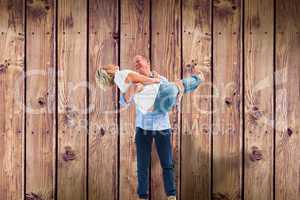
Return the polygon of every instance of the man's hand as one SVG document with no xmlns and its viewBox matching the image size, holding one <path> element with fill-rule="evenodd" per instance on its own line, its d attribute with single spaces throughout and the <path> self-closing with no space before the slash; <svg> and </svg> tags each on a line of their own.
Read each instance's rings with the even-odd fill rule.
<svg viewBox="0 0 300 200">
<path fill-rule="evenodd" d="M 158 72 L 154 71 L 152 71 L 153 78 L 161 79 L 160 78 L 160 74 L 159 76 Z"/>
<path fill-rule="evenodd" d="M 132 85 L 134 88 L 134 93 L 138 93 L 142 91 L 144 86 L 143 84 L 139 83 Z"/>
</svg>

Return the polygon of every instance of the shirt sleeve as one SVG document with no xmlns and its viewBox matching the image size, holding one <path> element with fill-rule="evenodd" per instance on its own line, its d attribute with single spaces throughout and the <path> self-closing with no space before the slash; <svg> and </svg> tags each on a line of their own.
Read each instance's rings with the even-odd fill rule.
<svg viewBox="0 0 300 200">
<path fill-rule="evenodd" d="M 169 82 L 168 79 L 163 76 L 160 76 L 160 80 L 162 84 L 163 83 L 166 82 L 164 83 Z"/>
</svg>

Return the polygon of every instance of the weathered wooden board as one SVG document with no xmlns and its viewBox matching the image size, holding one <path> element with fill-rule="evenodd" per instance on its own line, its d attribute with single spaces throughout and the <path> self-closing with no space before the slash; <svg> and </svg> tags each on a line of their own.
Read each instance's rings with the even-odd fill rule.
<svg viewBox="0 0 300 200">
<path fill-rule="evenodd" d="M 275 198 L 278 200 L 295 200 L 300 198 L 300 169 L 300 153 L 299 149 L 300 143 L 300 88 L 300 26 L 299 22 L 300 14 L 300 5 L 298 0 L 287 0 L 285 1 L 276 1 L 276 65 L 275 63 L 276 69 L 275 83 L 276 89 L 276 107 L 276 122 L 276 151 L 275 156 L 276 160 L 275 167 Z"/>
<path fill-rule="evenodd" d="M 121 50 L 120 55 L 120 63 L 121 69 L 133 67 L 133 57 L 138 54 L 140 54 L 149 57 L 149 46 L 150 4 L 149 0 L 142 1 L 138 0 L 121 0 L 121 22 L 120 26 L 121 36 L 120 46 Z M 120 114 L 120 170 L 119 168 L 120 180 L 119 187 L 120 191 L 119 198 L 123 200 L 128 200 L 137 199 L 137 178 L 136 154 L 134 138 L 135 136 L 135 114 L 134 105 L 129 109 L 120 109 Z"/>
<path fill-rule="evenodd" d="M 260 1 L 258 0 L 246 0 L 245 5 L 244 54 L 245 52 L 244 63 L 245 91 L 244 95 L 245 99 L 245 103 L 244 107 L 245 111 L 245 163 L 244 168 L 245 172 L 244 183 L 244 194 L 245 199 L 260 199 L 262 200 L 273 199 L 273 141 L 274 135 L 273 114 L 273 71 L 274 67 L 273 62 L 273 28 L 274 13 L 273 6 L 273 0 Z"/>
<path fill-rule="evenodd" d="M 37 1 L 27 1 L 26 7 L 27 11 L 26 22 L 27 20 L 26 41 L 26 72 L 27 76 L 26 89 L 26 173 L 26 199 L 35 195 L 42 199 L 54 199 L 55 175 L 55 143 L 56 139 L 55 128 L 55 101 L 56 97 L 55 90 L 55 77 L 56 73 L 55 58 L 55 1 Z"/>
<path fill-rule="evenodd" d="M 58 191 L 58 199 L 65 199 L 82 200 L 86 199 L 86 177 L 87 133 L 86 119 L 87 103 L 87 90 L 86 86 L 87 72 L 87 2 L 83 0 L 74 1 L 62 0 L 58 2 L 58 61 L 58 167 L 57 171 L 58 175 L 57 185 Z"/>
<path fill-rule="evenodd" d="M 182 142 L 181 147 L 182 151 L 181 164 L 181 198 L 190 200 L 211 199 L 211 99 L 211 73 L 205 73 L 205 83 L 194 92 L 188 95 L 184 96 L 182 106 Z M 192 64 L 197 63 L 197 66 L 210 68 L 211 60 L 211 0 L 188 0 L 183 2 L 182 13 L 182 29 L 183 75 L 188 76 L 190 72 L 189 67 Z"/>
<path fill-rule="evenodd" d="M 89 199 L 94 200 L 98 199 L 105 200 L 117 199 L 118 191 L 118 176 L 117 178 L 118 170 L 118 123 L 117 119 L 118 115 L 116 111 L 117 109 L 117 91 L 115 87 L 104 91 L 97 87 L 95 81 L 95 73 L 98 67 L 108 64 L 118 64 L 118 1 L 116 0 L 111 1 L 101 0 L 92 0 L 89 3 L 89 79 L 90 86 L 89 95 L 89 153 L 89 165 L 88 185 Z"/>
<path fill-rule="evenodd" d="M 24 105 L 24 0 L 1 0 L 0 3 L 0 181 L 0 193 L 1 199 L 7 199 L 18 200 L 23 198 L 24 182 L 23 178 L 24 166 L 23 158 L 24 154 Z"/>
<path fill-rule="evenodd" d="M 180 36 L 181 36 L 180 0 L 156 0 L 151 2 L 152 3 L 151 30 L 152 37 L 151 46 L 151 57 L 152 69 L 164 76 L 171 81 L 180 79 L 181 75 L 181 55 L 180 50 L 181 40 Z M 177 111 L 170 114 L 171 125 L 173 129 L 172 141 L 174 165 L 174 175 L 176 182 L 178 197 L 180 190 L 180 178 L 179 180 L 180 172 L 180 115 Z M 151 174 L 151 199 L 156 200 L 161 200 L 166 198 L 164 190 L 164 186 L 162 176 L 162 170 L 156 150 L 152 151 Z M 156 149 L 154 142 L 153 144 L 153 149 Z"/>
<path fill-rule="evenodd" d="M 240 31 L 241 25 L 241 0 L 235 0 L 231 1 L 224 0 L 214 1 L 213 16 L 213 96 L 213 167 L 213 198 L 241 199 L 241 188 L 242 156 L 241 151 L 242 147 L 241 118 L 241 101 L 242 97 L 241 90 L 241 64 L 240 60 L 241 40 L 241 35 Z"/>
<path fill-rule="evenodd" d="M 0 0 L 0 195 L 0 199 L 79 199 L 116 199 L 129 200 L 136 199 L 137 183 L 136 154 L 134 139 L 135 133 L 135 113 L 134 106 L 116 113 L 118 107 L 118 93 L 116 87 L 103 91 L 96 87 L 94 73 L 98 67 L 109 63 L 120 64 L 121 68 L 131 68 L 133 57 L 139 53 L 151 59 L 152 69 L 173 81 L 189 74 L 188 66 L 193 63 L 211 68 L 211 73 L 206 73 L 206 81 L 193 94 L 184 96 L 181 113 L 170 113 L 173 132 L 172 140 L 178 198 L 191 200 L 209 199 L 245 199 L 259 199 L 298 200 L 300 180 L 299 126 L 300 98 L 300 27 L 299 23 L 300 5 L 297 0 L 276 1 L 272 0 L 261 1 L 257 0 L 144 0 L 76 0 L 46 0 Z M 153 148 L 151 174 L 151 200 L 166 199 L 163 183 L 161 166 L 154 145 Z M 244 22 L 244 40 L 242 41 L 241 26 Z M 242 53 L 245 59 L 242 68 Z M 242 19 L 242 6 L 245 12 Z M 24 57 L 26 51 L 26 68 Z M 26 69 L 27 77 L 23 76 Z M 25 115 L 25 101 L 27 105 Z"/>
</svg>

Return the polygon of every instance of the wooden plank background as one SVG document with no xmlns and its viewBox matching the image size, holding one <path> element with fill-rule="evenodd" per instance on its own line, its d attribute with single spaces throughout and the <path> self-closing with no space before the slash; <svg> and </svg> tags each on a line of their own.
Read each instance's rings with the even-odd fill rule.
<svg viewBox="0 0 300 200">
<path fill-rule="evenodd" d="M 298 200 L 300 196 L 300 134 L 299 117 L 300 109 L 300 25 L 300 2 L 296 0 L 128 0 L 0 0 L 0 199 L 7 200 L 33 199 L 90 200 L 137 200 L 136 157 L 134 139 L 135 129 L 134 125 L 135 111 L 134 106 L 119 110 L 119 94 L 116 86 L 103 92 L 96 87 L 94 77 L 95 70 L 100 66 L 110 63 L 118 64 L 123 68 L 132 68 L 132 59 L 137 53 L 146 56 L 151 62 L 151 67 L 172 81 L 188 75 L 191 64 L 207 67 L 206 80 L 194 93 L 184 97 L 181 112 L 170 113 L 173 130 L 172 139 L 176 185 L 179 199 L 186 200 L 218 199 Z M 158 157 L 153 145 L 149 182 L 150 200 L 165 200 L 161 169 Z"/>
<path fill-rule="evenodd" d="M 87 141 L 87 89 L 86 89 L 87 75 L 87 2 L 84 0 L 73 1 L 63 0 L 57 2 L 57 68 L 58 72 L 57 91 L 57 99 L 58 115 L 57 126 L 58 126 L 57 141 L 57 198 L 62 199 L 87 200 L 87 148 L 88 150 Z"/>
<path fill-rule="evenodd" d="M 211 76 L 212 75 L 210 65 L 211 67 L 212 33 L 212 19 L 211 21 L 212 2 L 208 0 L 189 0 L 187 1 L 183 1 L 182 10 L 182 66 L 183 74 L 186 75 L 190 72 L 189 67 L 190 64 L 198 64 L 208 68 L 210 73 L 205 73 L 206 82 L 198 88 L 195 92 L 183 97 L 182 118 L 182 143 L 181 148 L 182 153 L 181 162 L 182 162 L 181 169 L 182 199 L 189 199 L 193 200 L 204 199 L 211 199 L 211 154 L 211 115 L 211 91 L 212 87 Z"/>
<path fill-rule="evenodd" d="M 274 49 L 273 39 L 274 9 L 268 9 L 270 5 L 273 7 L 273 0 L 257 1 L 245 1 L 245 58 L 244 63 L 245 69 L 244 73 L 245 79 L 245 102 L 244 106 L 245 114 L 245 150 L 244 154 L 245 158 L 245 199 L 273 199 L 273 163 L 274 159 L 273 152 L 273 120 L 274 112 L 272 99 L 274 94 L 273 83 L 273 73 L 274 67 L 273 63 Z"/>
<path fill-rule="evenodd" d="M 44 199 L 49 199 L 54 198 L 55 193 L 54 184 L 56 168 L 55 167 L 55 139 L 56 132 L 55 125 L 56 120 L 55 107 L 56 103 L 55 84 L 56 69 L 55 64 L 55 1 L 41 2 L 34 1 L 30 2 L 26 1 L 26 62 L 26 69 L 27 73 L 26 84 L 26 115 L 26 142 L 26 155 L 31 155 L 26 157 L 26 190 L 27 198 L 36 195 Z"/>
<path fill-rule="evenodd" d="M 24 78 L 25 67 L 25 0 L 19 0 L 11 1 L 9 0 L 1 0 L 0 3 L 0 101 L 1 99 L 0 108 L 0 137 L 1 135 L 0 144 L 0 197 L 3 199 L 23 199 L 25 167 L 24 159 L 25 147 L 25 94 L 25 76 Z"/>
<path fill-rule="evenodd" d="M 212 198 L 240 199 L 242 195 L 242 184 L 241 180 L 242 174 L 242 134 L 241 103 L 242 93 L 241 89 L 242 83 L 241 77 L 242 72 L 241 57 L 241 7 L 242 9 L 241 1 L 235 0 L 231 1 L 213 1 L 213 64 L 212 68 L 213 78 L 213 108 L 212 131 L 213 137 L 212 148 L 213 152 L 212 159 L 212 188 L 213 194 Z"/>
<path fill-rule="evenodd" d="M 138 54 L 143 55 L 149 58 L 150 53 L 149 49 L 150 35 L 149 31 L 150 25 L 150 1 L 148 0 L 143 1 L 135 0 L 126 0 L 120 1 L 121 5 L 120 16 L 121 20 L 120 27 L 120 68 L 133 68 L 133 57 Z M 120 129 L 120 145 L 119 158 L 120 162 L 119 169 L 119 199 L 129 200 L 137 198 L 136 194 L 137 188 L 137 178 L 136 174 L 137 170 L 136 162 L 135 135 L 135 110 L 134 106 L 131 106 L 127 109 L 120 109 L 120 119 L 119 123 Z"/>
<path fill-rule="evenodd" d="M 95 83 L 94 74 L 99 65 L 103 65 L 111 63 L 118 64 L 118 51 L 119 45 L 118 40 L 115 36 L 118 32 L 118 1 L 94 0 L 89 2 L 89 84 L 89 116 L 88 123 L 89 127 L 88 162 L 88 192 L 90 199 L 101 199 L 106 200 L 113 199 L 117 199 L 118 163 L 118 134 L 118 118 L 116 110 L 117 106 L 117 97 L 116 88 L 112 88 L 112 90 L 103 91 L 95 88 Z M 99 185 L 103 185 L 103 187 L 99 187 Z"/>
<path fill-rule="evenodd" d="M 154 70 L 161 74 L 170 80 L 176 80 L 181 78 L 181 53 L 180 49 L 181 41 L 180 1 L 176 0 L 152 0 L 151 14 L 151 64 L 152 70 Z M 180 134 L 181 136 L 180 127 L 180 113 L 173 111 L 170 114 L 171 125 L 173 130 L 172 139 L 172 143 L 174 167 L 174 176 L 178 193 L 180 193 Z M 151 198 L 157 200 L 165 198 L 163 183 L 162 178 L 156 178 L 158 177 L 162 177 L 162 170 L 160 166 L 160 162 L 158 157 L 157 150 L 152 150 L 151 175 Z M 155 149 L 155 141 L 151 149 Z M 161 11 L 163 7 L 164 12 Z"/>
</svg>

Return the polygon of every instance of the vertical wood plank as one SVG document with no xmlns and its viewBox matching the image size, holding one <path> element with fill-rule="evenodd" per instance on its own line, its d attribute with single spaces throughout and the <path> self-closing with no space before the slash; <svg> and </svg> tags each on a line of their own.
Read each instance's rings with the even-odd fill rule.
<svg viewBox="0 0 300 200">
<path fill-rule="evenodd" d="M 300 193 L 300 172 L 299 168 L 300 164 L 300 155 L 299 151 L 300 141 L 300 126 L 299 122 L 300 116 L 300 65 L 300 26 L 299 22 L 300 14 L 300 5 L 298 0 L 287 0 L 285 1 L 276 1 L 276 77 L 275 83 L 276 87 L 276 136 L 276 151 L 275 156 L 276 160 L 275 167 L 275 198 L 278 200 L 294 200 L 299 199 Z"/>
<path fill-rule="evenodd" d="M 24 0 L 0 0 L 0 103 L 0 171 L 0 193 L 1 199 L 9 199 L 16 200 L 23 199 L 24 182 L 23 178 L 24 168 L 23 155 L 24 157 L 24 147 L 23 143 L 24 139 L 24 70 Z"/>
<path fill-rule="evenodd" d="M 180 0 L 154 0 L 152 3 L 152 13 L 151 20 L 152 28 L 151 32 L 152 36 L 151 47 L 151 57 L 152 69 L 156 71 L 170 80 L 173 81 L 181 78 L 181 52 L 180 54 L 181 37 Z M 173 129 L 172 141 L 174 165 L 174 174 L 176 181 L 177 193 L 180 197 L 180 178 L 179 180 L 180 171 L 180 113 L 174 112 L 170 114 L 171 125 Z M 161 200 L 166 198 L 163 181 L 162 180 L 162 170 L 156 150 L 152 151 L 151 176 L 151 198 L 154 200 Z"/>
<path fill-rule="evenodd" d="M 26 199 L 35 196 L 42 199 L 54 199 L 55 161 L 55 99 L 55 74 L 56 74 L 55 59 L 55 1 L 27 1 L 26 7 L 27 11 L 26 50 L 26 57 L 27 63 L 26 72 L 27 76 L 26 93 L 26 134 L 27 132 L 26 141 Z"/>
<path fill-rule="evenodd" d="M 236 199 L 241 199 L 241 178 L 242 164 L 241 166 L 242 156 L 241 152 L 242 146 L 242 140 L 241 125 L 242 121 L 240 116 L 241 110 L 241 75 L 240 52 L 241 48 L 240 41 L 240 27 L 241 0 L 235 0 L 231 1 L 223 0 L 213 1 L 214 5 L 213 12 L 213 32 L 214 36 L 213 43 L 213 92 L 214 96 L 213 101 L 213 184 L 213 198 Z"/>
<path fill-rule="evenodd" d="M 273 32 L 274 26 L 273 7 L 273 0 L 260 1 L 258 0 L 245 0 L 245 39 L 244 43 L 245 61 L 244 73 L 245 81 L 245 139 L 245 166 L 244 191 L 245 199 L 260 199 L 262 200 L 273 199 L 273 123 L 273 48 Z"/>
<path fill-rule="evenodd" d="M 87 91 L 86 87 L 87 69 L 87 29 L 87 4 L 85 0 L 72 1 L 62 0 L 58 2 L 58 79 L 58 165 L 58 199 L 64 200 L 65 199 L 82 200 L 86 199 L 86 152 L 87 134 L 86 123 Z"/>
<path fill-rule="evenodd" d="M 121 3 L 121 42 L 120 46 L 121 50 L 120 55 L 120 65 L 122 69 L 127 68 L 131 68 L 133 65 L 133 57 L 138 54 L 140 54 L 149 57 L 149 44 L 150 2 L 149 0 L 142 1 L 138 0 L 122 0 Z M 134 140 L 135 132 L 135 119 L 134 108 L 133 106 L 129 109 L 121 110 L 120 115 L 120 182 L 119 186 L 120 192 L 120 199 L 125 200 L 129 200 L 136 199 L 137 185 L 137 179 L 136 152 Z"/>
<path fill-rule="evenodd" d="M 117 181 L 118 153 L 118 125 L 116 109 L 117 111 L 117 91 L 115 87 L 111 89 L 104 91 L 96 87 L 95 78 L 95 73 L 98 67 L 104 65 L 113 63 L 118 64 L 118 0 L 109 1 L 103 0 L 91 0 L 89 3 L 89 61 L 89 83 L 90 81 L 89 109 L 89 178 L 88 176 L 89 199 L 94 200 L 98 199 L 105 200 L 117 199 L 118 185 Z"/>
<path fill-rule="evenodd" d="M 211 82 L 210 74 L 206 74 L 206 80 L 204 84 L 199 87 L 196 91 L 183 97 L 182 118 L 182 135 L 181 182 L 182 187 L 181 196 L 182 199 L 196 200 L 203 199 L 211 199 L 211 114 Z M 194 63 L 201 67 L 210 67 L 211 61 L 211 0 L 188 0 L 183 2 L 182 13 L 182 29 L 183 72 L 184 76 L 189 74 L 190 71 L 188 67 Z"/>
</svg>

